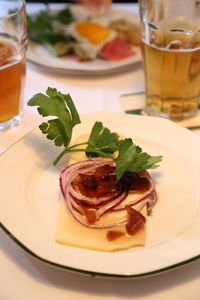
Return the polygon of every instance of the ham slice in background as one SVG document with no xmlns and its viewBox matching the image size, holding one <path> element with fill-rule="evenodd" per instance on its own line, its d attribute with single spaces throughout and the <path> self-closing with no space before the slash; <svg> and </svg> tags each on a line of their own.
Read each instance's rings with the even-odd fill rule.
<svg viewBox="0 0 200 300">
<path fill-rule="evenodd" d="M 118 36 L 116 38 L 109 42 L 105 44 L 103 48 L 100 50 L 99 57 L 100 57 L 107 60 L 120 60 L 126 58 L 135 54 L 134 50 L 133 50 L 131 45 L 124 39 Z"/>
</svg>

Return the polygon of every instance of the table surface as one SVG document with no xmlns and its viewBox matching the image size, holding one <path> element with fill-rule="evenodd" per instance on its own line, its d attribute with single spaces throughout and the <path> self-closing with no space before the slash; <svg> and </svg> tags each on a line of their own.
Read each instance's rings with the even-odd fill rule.
<svg viewBox="0 0 200 300">
<path fill-rule="evenodd" d="M 200 260 L 194 262 L 181 268 L 152 277 L 140 279 L 131 279 L 127 280 L 117 279 L 96 278 L 68 272 L 61 270 L 55 269 L 34 259 L 28 255 L 18 246 L 1 230 L 0 233 L 0 255 L 1 267 L 0 276 L 1 280 L 0 295 L 0 300 L 14 300 L 35 299 L 39 300 L 48 299 L 71 300 L 75 299 L 100 300 L 135 299 L 146 300 L 157 299 L 196 300 L 200 299 Z M 123 112 L 119 99 L 120 95 L 140 91 L 144 89 L 144 79 L 142 69 L 110 76 L 91 78 L 80 78 L 52 73 L 48 73 L 28 63 L 24 99 L 24 116 L 19 126 L 13 129 L 0 134 L 0 153 L 2 153 L 22 136 L 38 125 L 41 119 L 37 114 L 35 109 L 26 106 L 26 102 L 37 92 L 45 92 L 48 86 L 56 88 L 65 93 L 70 93 L 74 100 L 80 114 L 103 111 Z M 40 4 L 28 4 L 27 11 L 36 11 L 43 6 Z M 115 5 L 118 7 L 131 10 L 137 13 L 137 5 L 132 5 Z M 196 130 L 194 134 L 200 134 L 200 130 Z"/>
</svg>

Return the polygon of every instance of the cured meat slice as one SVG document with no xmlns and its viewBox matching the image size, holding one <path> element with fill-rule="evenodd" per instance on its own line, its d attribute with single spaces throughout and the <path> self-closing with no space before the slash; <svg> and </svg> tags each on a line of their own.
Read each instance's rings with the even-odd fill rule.
<svg viewBox="0 0 200 300">
<path fill-rule="evenodd" d="M 108 60 L 120 60 L 126 58 L 135 54 L 135 53 L 130 44 L 124 39 L 118 36 L 116 38 L 109 42 L 104 45 L 99 54 L 100 57 L 105 59 Z"/>
</svg>

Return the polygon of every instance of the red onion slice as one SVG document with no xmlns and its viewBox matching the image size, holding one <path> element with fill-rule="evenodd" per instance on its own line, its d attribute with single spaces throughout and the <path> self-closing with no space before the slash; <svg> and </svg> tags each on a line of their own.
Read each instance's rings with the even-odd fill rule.
<svg viewBox="0 0 200 300">
<path fill-rule="evenodd" d="M 102 197 L 94 197 L 90 198 L 82 194 L 78 190 L 74 188 L 72 183 L 75 178 L 81 173 L 82 174 L 94 173 L 97 168 L 106 164 L 107 165 L 115 166 L 114 162 L 110 160 L 100 159 L 90 159 L 88 160 L 82 161 L 69 165 L 65 169 L 61 171 L 59 180 L 60 182 L 60 188 L 63 196 L 66 202 L 68 208 L 72 216 L 80 223 L 85 226 L 98 229 L 105 228 L 110 228 L 117 225 L 121 224 L 126 223 L 127 219 L 126 213 L 121 219 L 118 219 L 114 216 L 120 211 L 126 210 L 127 205 L 125 199 L 126 199 L 129 191 L 120 191 L 115 194 Z M 145 177 L 149 180 L 150 184 L 149 188 L 146 192 L 139 196 L 132 202 L 127 204 L 132 207 L 139 204 L 139 211 L 146 205 L 150 207 L 154 206 L 157 200 L 157 197 L 153 181 L 147 171 L 144 171 L 139 174 Z M 96 218 L 96 222 L 93 224 L 89 224 L 87 219 L 84 213 L 84 207 L 87 207 L 95 209 Z M 101 218 L 107 214 L 113 214 L 113 221 L 108 224 L 101 224 Z"/>
</svg>

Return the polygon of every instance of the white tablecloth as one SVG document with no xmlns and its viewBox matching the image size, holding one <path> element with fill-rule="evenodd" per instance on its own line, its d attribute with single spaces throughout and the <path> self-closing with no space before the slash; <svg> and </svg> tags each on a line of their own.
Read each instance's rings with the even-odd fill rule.
<svg viewBox="0 0 200 300">
<path fill-rule="evenodd" d="M 182 300 L 196 300 L 200 299 L 200 261 L 194 262 L 179 269 L 175 270 L 149 278 L 126 280 L 92 278 L 55 269 L 34 259 L 29 256 L 18 246 L 2 231 L 0 233 L 0 257 L 1 261 L 0 282 L 0 299 L 3 300 L 41 300 L 46 299 L 51 300 L 55 299 L 76 300 L 80 299 L 95 300 L 139 299 L 142 300 L 167 300 L 171 299 Z M 13 129 L 0 134 L 0 154 L 22 136 L 36 126 L 41 120 L 37 113 L 35 108 L 27 107 L 26 103 L 36 92 L 45 92 L 48 86 L 53 87 L 65 93 L 70 93 L 74 100 L 80 114 L 102 111 L 123 112 L 119 102 L 119 95 L 144 90 L 144 82 L 143 73 L 141 69 L 131 72 L 104 77 L 90 78 L 80 78 L 50 73 L 38 69 L 32 65 L 28 64 L 27 69 L 27 74 L 24 98 L 24 116 L 20 125 Z M 137 6 L 133 5 L 125 5 L 119 6 L 133 11 L 137 11 Z M 28 5 L 28 11 L 38 10 L 41 5 Z M 200 132 L 196 131 L 198 135 Z"/>
</svg>

